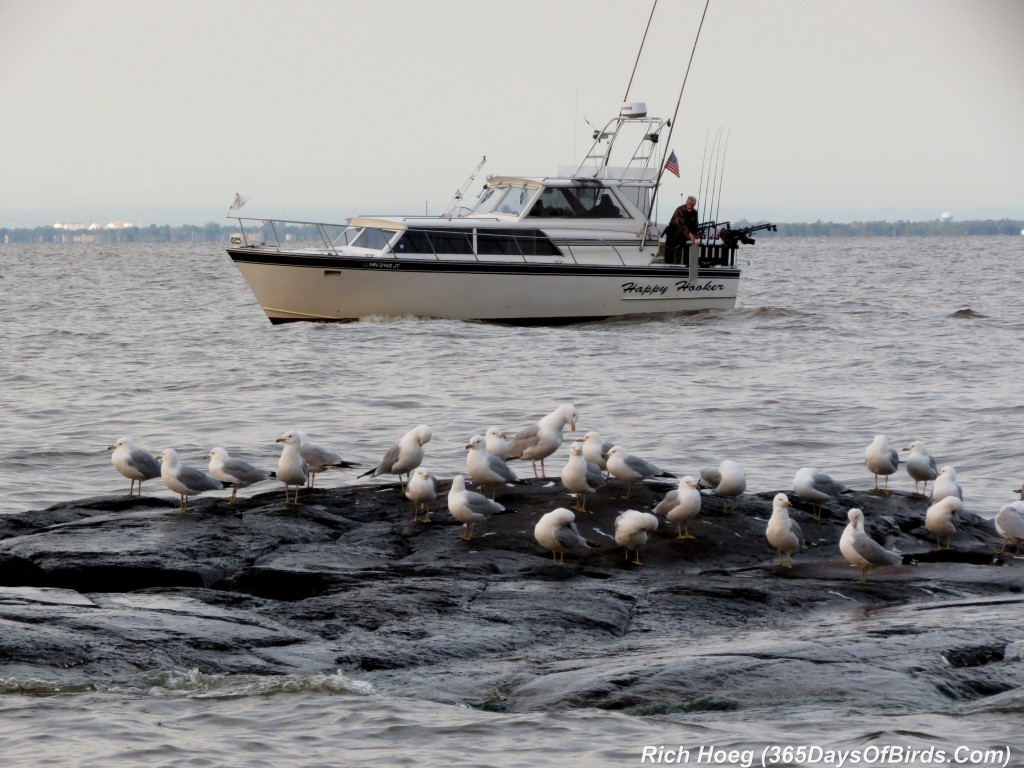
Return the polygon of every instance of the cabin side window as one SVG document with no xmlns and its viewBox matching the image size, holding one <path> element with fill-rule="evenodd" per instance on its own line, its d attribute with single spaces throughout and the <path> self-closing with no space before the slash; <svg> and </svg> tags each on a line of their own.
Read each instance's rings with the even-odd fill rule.
<svg viewBox="0 0 1024 768">
<path fill-rule="evenodd" d="M 488 187 L 481 195 L 470 213 L 486 213 L 491 212 L 500 199 L 507 188 L 503 187 Z"/>
<path fill-rule="evenodd" d="M 371 227 L 365 227 L 352 243 L 355 247 L 374 250 L 384 250 L 396 232 L 392 230 L 384 230 Z"/>
</svg>

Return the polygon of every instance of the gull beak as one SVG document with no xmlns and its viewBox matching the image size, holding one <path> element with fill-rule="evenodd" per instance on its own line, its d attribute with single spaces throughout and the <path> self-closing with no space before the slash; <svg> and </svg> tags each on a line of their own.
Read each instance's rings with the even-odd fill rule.
<svg viewBox="0 0 1024 768">
<path fill-rule="evenodd" d="M 570 425 L 571 431 L 575 432 L 576 430 L 576 424 L 575 420 L 570 420 Z"/>
<path fill-rule="evenodd" d="M 276 439 L 275 442 L 279 442 L 281 443 L 285 442 L 285 439 L 282 437 L 280 437 Z"/>
<path fill-rule="evenodd" d="M 213 457 L 209 454 L 206 454 L 201 457 L 204 460 L 209 460 Z"/>
<path fill-rule="evenodd" d="M 107 447 L 108 452 L 109 451 L 112 451 L 116 450 L 116 446 L 112 445 L 111 445 Z"/>
<path fill-rule="evenodd" d="M 471 448 L 471 446 L 470 444 L 466 444 L 465 447 L 467 450 Z"/>
</svg>

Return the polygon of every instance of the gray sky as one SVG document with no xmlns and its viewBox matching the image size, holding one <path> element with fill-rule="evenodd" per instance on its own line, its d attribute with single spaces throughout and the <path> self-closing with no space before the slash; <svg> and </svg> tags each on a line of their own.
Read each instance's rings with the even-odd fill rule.
<svg viewBox="0 0 1024 768">
<path fill-rule="evenodd" d="M 379 1 L 243 0 L 0 0 L 0 147 L 0 226 L 123 218 L 144 224 L 222 222 L 236 190 L 251 199 L 243 214 L 311 218 L 367 213 L 441 211 L 483 156 L 489 160 L 471 190 L 474 196 L 487 173 L 545 175 L 579 158 L 589 145 L 588 123 L 603 125 L 621 103 L 650 10 L 650 0 L 522 0 L 512 5 L 475 0 Z M 957 218 L 1024 217 L 1024 3 L 1013 0 L 711 0 L 671 144 L 680 160 L 682 179 L 669 176 L 662 193 L 662 219 L 683 194 L 697 191 L 707 135 L 728 130 L 720 218 L 796 220 L 878 218 L 928 219 L 950 210 Z M 655 114 L 671 117 L 703 6 L 699 0 L 661 0 L 631 93 Z"/>
</svg>

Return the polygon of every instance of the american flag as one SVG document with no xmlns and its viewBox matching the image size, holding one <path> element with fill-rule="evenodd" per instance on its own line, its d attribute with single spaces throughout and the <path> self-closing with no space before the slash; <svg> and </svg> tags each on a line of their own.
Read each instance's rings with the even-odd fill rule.
<svg viewBox="0 0 1024 768">
<path fill-rule="evenodd" d="M 680 176 L 678 161 L 674 151 L 672 151 L 665 163 L 665 169 L 678 177 Z"/>
</svg>

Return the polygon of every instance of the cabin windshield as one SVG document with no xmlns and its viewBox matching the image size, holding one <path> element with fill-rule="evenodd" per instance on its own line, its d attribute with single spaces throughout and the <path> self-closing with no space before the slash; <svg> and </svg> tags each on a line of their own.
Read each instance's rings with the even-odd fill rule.
<svg viewBox="0 0 1024 768">
<path fill-rule="evenodd" d="M 596 185 L 583 187 L 549 187 L 543 191 L 529 213 L 529 217 L 584 218 L 624 218 L 628 216 L 610 190 L 605 187 Z"/>
<path fill-rule="evenodd" d="M 353 246 L 359 248 L 374 250 L 384 250 L 396 233 L 396 230 L 388 230 L 371 227 L 363 227 L 349 226 L 332 242 L 336 247 L 343 246 Z"/>
<path fill-rule="evenodd" d="M 488 189 L 481 197 L 471 213 L 487 213 L 491 212 L 514 215 L 518 216 L 526 209 L 533 198 L 537 190 L 524 186 L 496 186 Z"/>
</svg>

